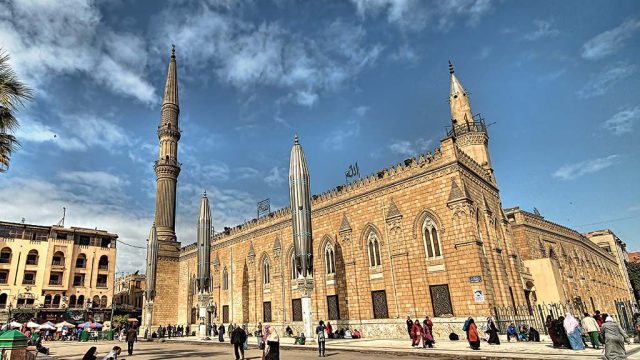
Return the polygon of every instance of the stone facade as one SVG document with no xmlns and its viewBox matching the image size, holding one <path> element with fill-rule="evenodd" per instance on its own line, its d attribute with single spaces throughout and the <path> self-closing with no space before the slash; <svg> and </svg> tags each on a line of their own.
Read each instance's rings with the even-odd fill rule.
<svg viewBox="0 0 640 360">
<path fill-rule="evenodd" d="M 118 277 L 115 282 L 113 300 L 118 310 L 128 311 L 139 315 L 142 310 L 144 302 L 145 281 L 147 277 L 143 274 L 135 273 L 133 274 L 128 274 Z"/>
<path fill-rule="evenodd" d="M 55 320 L 63 318 L 64 314 L 70 310 L 86 315 L 86 309 L 90 307 L 90 313 L 100 313 L 100 321 L 105 320 L 101 317 L 111 308 L 115 270 L 117 235 L 103 230 L 56 226 L 45 226 L 6 222 L 0 222 L 0 310 L 1 322 L 5 323 L 9 316 L 9 306 L 13 310 L 10 317 L 24 319 L 39 318 L 43 320 Z"/>
<path fill-rule="evenodd" d="M 625 300 L 632 300 L 623 277 L 613 256 L 581 234 L 574 230 L 552 222 L 537 214 L 527 212 L 516 207 L 505 211 L 513 232 L 515 242 L 525 265 L 533 276 L 533 283 L 525 284 L 525 292 L 529 297 L 529 303 L 566 303 L 581 304 L 589 311 L 599 310 L 603 312 L 616 313 L 614 301 Z"/>
<path fill-rule="evenodd" d="M 634 299 L 634 291 L 629 276 L 626 264 L 630 261 L 628 253 L 626 249 L 626 245 L 612 230 L 607 229 L 588 232 L 583 235 L 613 256 L 621 276 L 631 299 Z"/>
</svg>

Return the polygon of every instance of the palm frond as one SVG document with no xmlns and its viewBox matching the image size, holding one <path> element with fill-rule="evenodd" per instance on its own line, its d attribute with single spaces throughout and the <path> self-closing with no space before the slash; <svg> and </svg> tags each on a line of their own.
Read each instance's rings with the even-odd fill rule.
<svg viewBox="0 0 640 360">
<path fill-rule="evenodd" d="M 18 76 L 9 64 L 10 55 L 0 49 L 0 105 L 7 108 L 11 111 L 15 110 L 18 106 L 23 105 L 25 101 L 33 99 L 33 92 L 26 84 L 19 80 Z"/>
<path fill-rule="evenodd" d="M 16 138 L 12 135 L 7 133 L 0 133 L 0 172 L 4 172 L 9 167 L 10 157 L 13 151 L 15 151 L 20 145 Z"/>
</svg>

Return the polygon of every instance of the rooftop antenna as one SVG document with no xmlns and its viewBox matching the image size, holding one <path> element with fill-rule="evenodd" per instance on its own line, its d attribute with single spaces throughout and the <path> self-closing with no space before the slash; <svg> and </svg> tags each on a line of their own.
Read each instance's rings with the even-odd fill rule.
<svg viewBox="0 0 640 360">
<path fill-rule="evenodd" d="M 22 217 L 21 222 L 23 224 L 25 224 L 25 219 L 26 218 Z"/>
<path fill-rule="evenodd" d="M 56 224 L 57 226 L 64 227 L 64 225 L 66 214 L 66 207 L 63 207 L 63 216 L 60 221 Z"/>
</svg>

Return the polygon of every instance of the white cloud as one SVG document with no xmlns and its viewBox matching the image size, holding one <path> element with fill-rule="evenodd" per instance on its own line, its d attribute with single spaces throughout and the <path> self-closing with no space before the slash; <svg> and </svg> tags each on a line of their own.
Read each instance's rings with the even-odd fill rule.
<svg viewBox="0 0 640 360">
<path fill-rule="evenodd" d="M 588 82 L 577 92 L 578 96 L 582 98 L 589 98 L 604 95 L 609 89 L 612 86 L 621 80 L 633 75 L 637 70 L 637 65 L 623 62 L 618 62 L 607 67 L 602 71 L 592 76 Z"/>
<path fill-rule="evenodd" d="M 96 191 L 110 191 L 118 189 L 121 189 L 129 183 L 125 180 L 113 174 L 102 171 L 66 171 L 64 172 L 59 172 L 58 177 L 63 180 L 76 185 L 85 186 Z"/>
<path fill-rule="evenodd" d="M 619 161 L 619 155 L 614 154 L 601 158 L 593 159 L 571 164 L 564 165 L 554 172 L 552 176 L 564 180 L 572 180 L 582 176 L 592 174 L 601 171 L 614 165 Z"/>
<path fill-rule="evenodd" d="M 334 130 L 330 132 L 323 142 L 323 146 L 326 150 L 337 151 L 342 150 L 346 141 L 352 138 L 358 137 L 360 132 L 360 125 L 359 120 L 350 120 L 346 122 L 344 127 Z"/>
<path fill-rule="evenodd" d="M 597 60 L 605 57 L 614 54 L 624 47 L 625 43 L 633 36 L 636 31 L 640 30 L 640 20 L 636 19 L 629 19 L 613 29 L 608 30 L 597 35 L 586 42 L 583 46 L 582 57 L 591 60 Z"/>
<path fill-rule="evenodd" d="M 363 18 L 369 15 L 373 16 L 386 15 L 387 21 L 403 29 L 416 31 L 421 30 L 431 23 L 431 19 L 436 19 L 438 28 L 445 31 L 451 28 L 458 18 L 466 18 L 469 25 L 475 25 L 483 15 L 491 10 L 492 6 L 492 1 L 488 0 L 455 0 L 443 1 L 431 3 L 419 0 L 351 0 L 355 5 L 357 13 Z"/>
<path fill-rule="evenodd" d="M 560 34 L 560 31 L 555 27 L 553 22 L 549 20 L 544 20 L 538 19 L 533 21 L 535 28 L 535 30 L 525 34 L 522 39 L 533 41 L 545 38 L 549 38 L 554 37 Z"/>
<path fill-rule="evenodd" d="M 264 178 L 265 183 L 269 186 L 274 188 L 281 187 L 285 182 L 285 177 L 282 173 L 285 171 L 281 171 L 279 167 L 274 167 L 269 171 L 268 175 Z"/>
<path fill-rule="evenodd" d="M 429 139 L 420 138 L 412 142 L 408 140 L 399 140 L 395 141 L 388 146 L 389 150 L 393 153 L 409 157 L 414 156 L 420 153 L 424 153 L 428 148 L 433 140 Z"/>
<path fill-rule="evenodd" d="M 479 60 L 484 60 L 484 59 L 488 58 L 491 53 L 491 47 L 485 46 L 483 47 L 482 47 L 476 58 Z"/>
<path fill-rule="evenodd" d="M 635 106 L 637 107 L 630 108 L 620 111 L 607 120 L 603 123 L 603 127 L 608 130 L 615 135 L 621 135 L 632 132 L 634 123 L 640 119 L 640 106 Z"/>
<path fill-rule="evenodd" d="M 240 167 L 234 170 L 237 175 L 237 178 L 242 180 L 243 179 L 254 179 L 259 177 L 260 176 L 260 172 L 256 169 L 249 167 Z"/>
<path fill-rule="evenodd" d="M 47 84 L 57 76 L 81 73 L 104 85 L 115 93 L 133 97 L 146 104 L 152 104 L 156 99 L 155 90 L 143 77 L 146 64 L 146 51 L 143 41 L 137 35 L 113 32 L 101 21 L 102 15 L 92 0 L 42 1 L 14 0 L 3 4 L 5 10 L 0 13 L 0 44 L 12 56 L 12 65 L 23 79 L 40 92 L 47 93 Z"/>
<path fill-rule="evenodd" d="M 366 115 L 370 109 L 368 106 L 361 105 L 354 108 L 354 111 L 357 115 L 362 117 Z"/>
<path fill-rule="evenodd" d="M 228 11 L 222 11 L 215 7 L 201 5 L 194 10 L 175 9 L 165 12 L 159 35 L 160 39 L 172 38 L 176 41 L 181 58 L 189 65 L 199 70 L 211 69 L 223 81 L 246 93 L 251 93 L 260 88 L 274 89 L 282 93 L 282 97 L 304 106 L 313 106 L 322 94 L 336 90 L 376 62 L 383 47 L 376 44 L 370 45 L 365 42 L 366 31 L 361 27 L 338 20 L 325 27 L 317 36 L 307 37 L 284 28 L 277 22 L 265 22 L 257 25 L 244 21 Z"/>
</svg>

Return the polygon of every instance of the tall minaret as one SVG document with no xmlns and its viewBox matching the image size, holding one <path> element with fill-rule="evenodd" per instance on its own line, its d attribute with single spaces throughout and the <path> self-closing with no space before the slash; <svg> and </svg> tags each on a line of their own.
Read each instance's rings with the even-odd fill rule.
<svg viewBox="0 0 640 360">
<path fill-rule="evenodd" d="M 151 227 L 147 242 L 147 257 L 145 295 L 146 300 L 145 327 L 147 334 L 151 334 L 151 328 L 153 308 L 153 302 L 155 295 L 155 288 L 158 253 L 158 241 L 155 223 Z"/>
<path fill-rule="evenodd" d="M 478 116 L 474 117 L 472 112 L 468 93 L 463 86 L 455 74 L 453 64 L 449 60 L 449 71 L 451 78 L 451 84 L 449 100 L 451 111 L 453 134 L 460 149 L 481 165 L 492 174 L 493 172 L 488 147 L 488 136 L 486 126 L 484 120 Z"/>
<path fill-rule="evenodd" d="M 157 189 L 155 219 L 160 247 L 160 256 L 178 257 L 179 244 L 176 240 L 175 227 L 176 192 L 177 179 L 180 172 L 180 164 L 177 159 L 178 143 L 181 135 L 178 122 L 179 110 L 177 72 L 176 65 L 175 46 L 172 50 L 161 109 L 161 122 L 157 132 L 159 140 L 159 157 L 154 166 L 157 179 Z"/>
<path fill-rule="evenodd" d="M 299 276 L 297 280 L 298 289 L 301 293 L 301 299 L 303 316 L 304 330 L 307 339 L 313 339 L 315 335 L 312 331 L 312 317 L 311 294 L 313 287 L 313 271 L 311 205 L 309 177 L 308 169 L 302 148 L 299 143 L 296 134 L 291 151 L 289 177 L 290 202 L 292 218 L 292 227 L 296 266 L 298 269 Z"/>
<path fill-rule="evenodd" d="M 180 244 L 177 240 L 175 230 L 176 202 L 176 195 L 177 179 L 180 172 L 180 164 L 177 158 L 177 146 L 181 135 L 178 122 L 179 110 L 177 72 L 175 48 L 172 48 L 161 109 L 161 121 L 157 131 L 159 142 L 159 157 L 154 166 L 157 180 L 155 219 L 158 246 L 155 270 L 155 293 L 153 297 L 153 314 L 150 325 L 169 324 L 175 324 L 178 320 L 178 302 L 174 300 L 179 288 L 179 273 L 176 265 L 179 258 Z"/>
<path fill-rule="evenodd" d="M 199 314 L 200 322 L 199 331 L 201 339 L 206 339 L 207 335 L 206 329 L 210 321 L 207 310 L 210 300 L 211 283 L 210 270 L 211 234 L 211 213 L 208 199 L 205 191 L 201 200 L 198 219 L 197 238 L 197 283 L 199 306 Z"/>
</svg>

